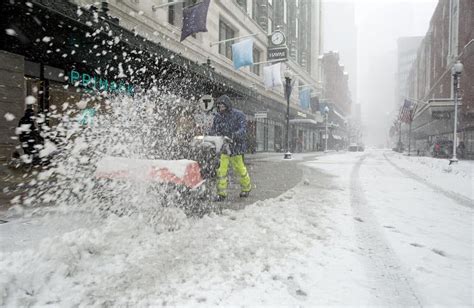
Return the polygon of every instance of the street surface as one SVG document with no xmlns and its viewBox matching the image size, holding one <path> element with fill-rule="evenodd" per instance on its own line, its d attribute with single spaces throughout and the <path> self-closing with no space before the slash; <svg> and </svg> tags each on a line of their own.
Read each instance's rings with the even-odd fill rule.
<svg viewBox="0 0 474 308">
<path fill-rule="evenodd" d="M 4 274 L 0 280 L 0 305 L 11 306 L 52 303 L 63 306 L 76 305 L 184 305 L 188 306 L 241 305 L 301 306 L 330 305 L 425 306 L 472 306 L 473 230 L 472 164 L 468 161 L 446 168 L 447 161 L 403 156 L 394 152 L 373 150 L 364 152 L 339 152 L 297 155 L 293 161 L 283 161 L 280 154 L 260 154 L 246 158 L 255 187 L 250 199 L 238 200 L 238 185 L 234 184 L 223 214 L 196 219 L 181 218 L 181 229 L 171 232 L 159 232 L 135 218 L 86 219 L 80 211 L 67 214 L 62 210 L 11 219 L 8 223 L 0 224 L 0 246 L 5 247 L 0 256 L 0 268 Z M 441 185 L 449 178 L 453 185 Z"/>
</svg>

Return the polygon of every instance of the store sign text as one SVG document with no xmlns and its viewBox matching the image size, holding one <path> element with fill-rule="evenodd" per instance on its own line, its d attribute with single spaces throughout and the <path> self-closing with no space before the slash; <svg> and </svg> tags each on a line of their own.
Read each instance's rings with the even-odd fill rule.
<svg viewBox="0 0 474 308">
<path fill-rule="evenodd" d="M 135 91 L 134 87 L 130 84 L 123 81 L 112 81 L 96 76 L 85 73 L 81 73 L 75 70 L 71 70 L 69 74 L 69 83 L 75 86 L 81 86 L 90 91 L 94 90 L 99 92 L 105 91 L 111 93 L 124 93 L 129 95 L 133 95 Z"/>
<path fill-rule="evenodd" d="M 451 112 L 449 111 L 432 111 L 432 119 L 450 119 L 451 117 Z"/>
</svg>

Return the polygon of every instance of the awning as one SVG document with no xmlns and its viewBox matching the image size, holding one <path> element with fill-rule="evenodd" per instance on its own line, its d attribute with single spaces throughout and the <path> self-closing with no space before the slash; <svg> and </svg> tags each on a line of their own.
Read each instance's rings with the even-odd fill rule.
<svg viewBox="0 0 474 308">
<path fill-rule="evenodd" d="M 320 123 L 324 122 L 324 118 L 320 111 L 317 111 L 315 114 L 315 120 Z"/>
<path fill-rule="evenodd" d="M 332 138 L 336 140 L 342 140 L 342 137 L 337 135 L 332 135 Z M 322 136 L 322 139 L 326 139 L 326 135 L 324 133 Z M 331 138 L 331 135 L 330 136 Z"/>
<path fill-rule="evenodd" d="M 317 125 L 318 123 L 318 122 L 312 119 L 290 119 L 289 123 L 290 122 L 292 124 L 310 124 Z"/>
</svg>

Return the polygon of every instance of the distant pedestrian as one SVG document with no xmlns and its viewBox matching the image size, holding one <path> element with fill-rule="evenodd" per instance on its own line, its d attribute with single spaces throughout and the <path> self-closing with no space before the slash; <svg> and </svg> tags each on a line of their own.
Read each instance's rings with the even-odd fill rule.
<svg viewBox="0 0 474 308">
<path fill-rule="evenodd" d="M 437 141 L 434 146 L 434 157 L 438 157 L 439 156 L 441 151 L 441 147 L 439 143 Z"/>
<path fill-rule="evenodd" d="M 20 141 L 24 154 L 27 155 L 33 164 L 36 165 L 40 163 L 39 153 L 38 149 L 38 145 L 41 145 L 43 143 L 43 139 L 40 134 L 35 124 L 35 120 L 34 119 L 35 115 L 33 109 L 27 108 L 23 116 L 20 120 L 18 126 L 19 141 Z"/>
<path fill-rule="evenodd" d="M 222 153 L 220 157 L 220 164 L 217 173 L 217 201 L 223 201 L 227 196 L 227 190 L 228 182 L 227 177 L 229 162 L 234 170 L 240 177 L 240 182 L 241 190 L 240 197 L 248 197 L 251 187 L 251 181 L 246 167 L 244 163 L 243 156 L 246 150 L 246 117 L 242 111 L 232 108 L 230 98 L 226 95 L 222 95 L 216 100 L 216 104 L 218 113 L 215 115 L 210 133 L 211 135 L 224 136 L 231 139 L 230 150 L 230 155 Z"/>
<path fill-rule="evenodd" d="M 457 151 L 459 152 L 458 154 L 459 158 L 462 158 L 463 159 L 465 155 L 465 145 L 463 141 L 461 141 L 458 146 Z"/>
</svg>

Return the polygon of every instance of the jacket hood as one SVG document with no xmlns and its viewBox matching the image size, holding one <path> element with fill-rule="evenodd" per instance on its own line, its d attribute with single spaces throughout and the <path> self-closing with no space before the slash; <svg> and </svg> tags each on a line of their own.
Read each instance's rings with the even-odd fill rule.
<svg viewBox="0 0 474 308">
<path fill-rule="evenodd" d="M 227 107 L 227 111 L 230 111 L 232 108 L 232 106 L 230 98 L 226 95 L 221 95 L 223 96 L 218 97 L 216 101 L 216 105 L 219 104 L 223 104 Z"/>
</svg>

